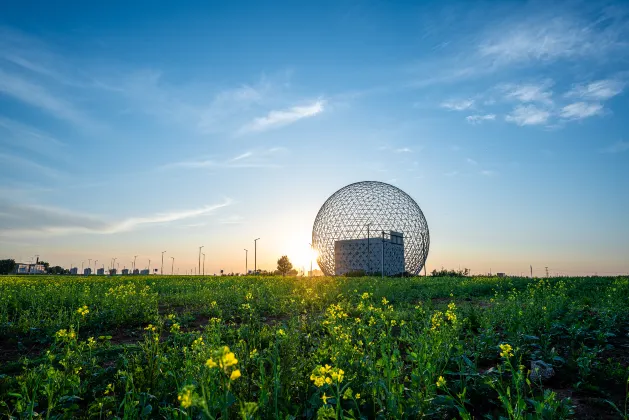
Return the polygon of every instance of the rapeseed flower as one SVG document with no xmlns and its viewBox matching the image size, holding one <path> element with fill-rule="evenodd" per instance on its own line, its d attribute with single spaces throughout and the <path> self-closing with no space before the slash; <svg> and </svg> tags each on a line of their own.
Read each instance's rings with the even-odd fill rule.
<svg viewBox="0 0 629 420">
<path fill-rule="evenodd" d="M 231 374 L 230 376 L 230 380 L 233 381 L 241 377 L 241 373 L 239 369 L 235 369 Z"/>
<path fill-rule="evenodd" d="M 443 376 L 439 376 L 438 381 L 437 379 L 436 385 L 441 388 L 441 387 L 445 387 L 446 383 L 446 381 Z"/>
<path fill-rule="evenodd" d="M 506 358 L 513 356 L 513 350 L 510 344 L 500 344 L 499 347 L 501 351 L 500 354 L 501 357 Z"/>
</svg>

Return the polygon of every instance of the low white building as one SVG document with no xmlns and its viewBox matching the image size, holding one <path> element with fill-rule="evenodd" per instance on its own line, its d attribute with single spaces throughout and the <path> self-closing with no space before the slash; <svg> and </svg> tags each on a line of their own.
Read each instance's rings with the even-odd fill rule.
<svg viewBox="0 0 629 420">
<path fill-rule="evenodd" d="M 46 269 L 43 264 L 33 263 L 17 263 L 15 269 L 17 274 L 46 274 Z"/>
<path fill-rule="evenodd" d="M 404 248 L 403 234 L 391 231 L 388 235 L 388 238 L 366 238 L 335 241 L 335 275 L 342 275 L 353 272 L 380 273 L 384 270 L 384 275 L 388 276 L 400 274 L 405 271 Z"/>
</svg>

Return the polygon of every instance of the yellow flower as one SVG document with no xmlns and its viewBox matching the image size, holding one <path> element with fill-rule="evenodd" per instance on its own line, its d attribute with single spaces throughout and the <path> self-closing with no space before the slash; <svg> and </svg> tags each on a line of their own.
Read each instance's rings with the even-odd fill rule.
<svg viewBox="0 0 629 420">
<path fill-rule="evenodd" d="M 321 398 L 322 398 L 324 405 L 327 405 L 327 399 L 329 398 L 331 397 L 329 397 L 324 393 Z"/>
<path fill-rule="evenodd" d="M 439 376 L 438 381 L 436 383 L 437 386 L 440 387 L 445 387 L 446 383 L 446 382 L 443 376 Z"/>
<path fill-rule="evenodd" d="M 364 292 L 361 296 L 361 300 L 362 299 L 364 300 L 369 299 L 369 294 L 368 292 Z"/>
<path fill-rule="evenodd" d="M 384 305 L 386 305 L 390 302 L 385 298 L 387 297 L 383 297 L 382 300 L 382 304 Z"/>
<path fill-rule="evenodd" d="M 188 386 L 184 388 L 184 390 L 178 395 L 178 399 L 181 405 L 181 407 L 185 408 L 189 408 L 192 404 L 192 387 Z"/>
<path fill-rule="evenodd" d="M 500 354 L 501 357 L 508 358 L 508 357 L 513 356 L 513 351 L 512 347 L 508 344 L 500 344 L 499 347 L 501 351 Z"/>
<path fill-rule="evenodd" d="M 360 393 L 356 393 L 354 397 L 356 399 L 360 399 L 361 395 Z"/>
<path fill-rule="evenodd" d="M 210 359 L 207 360 L 205 364 L 208 368 L 213 368 L 217 367 L 216 361 L 215 363 L 214 360 L 210 358 Z"/>
<path fill-rule="evenodd" d="M 235 369 L 231 374 L 230 376 L 230 380 L 233 381 L 241 377 L 241 373 L 239 369 Z"/>
<path fill-rule="evenodd" d="M 286 335 L 285 331 L 282 329 L 278 329 L 277 331 L 277 335 L 280 337 L 285 337 Z"/>
</svg>

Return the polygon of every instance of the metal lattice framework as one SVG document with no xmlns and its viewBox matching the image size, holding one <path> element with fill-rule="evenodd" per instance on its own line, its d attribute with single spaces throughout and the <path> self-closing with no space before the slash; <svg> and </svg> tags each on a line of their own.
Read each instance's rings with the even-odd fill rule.
<svg viewBox="0 0 629 420">
<path fill-rule="evenodd" d="M 314 222 L 312 234 L 312 246 L 318 253 L 317 263 L 325 275 L 335 275 L 335 242 L 339 240 L 368 238 L 368 231 L 370 238 L 381 238 L 383 230 L 387 235 L 390 231 L 401 232 L 404 238 L 404 253 L 405 271 L 417 275 L 423 267 L 428 255 L 430 240 L 427 222 L 419 206 L 408 194 L 396 187 L 385 183 L 374 181 L 363 181 L 343 187 L 328 198 L 319 211 Z"/>
</svg>

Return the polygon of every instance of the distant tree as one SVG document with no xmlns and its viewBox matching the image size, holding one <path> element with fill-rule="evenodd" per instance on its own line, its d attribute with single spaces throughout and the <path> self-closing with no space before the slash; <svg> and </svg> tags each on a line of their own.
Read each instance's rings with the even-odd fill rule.
<svg viewBox="0 0 629 420">
<path fill-rule="evenodd" d="M 55 267 L 50 267 L 47 269 L 47 273 L 50 274 L 64 274 L 66 270 L 63 267 L 59 266 L 53 266 Z"/>
<path fill-rule="evenodd" d="M 287 256 L 282 256 L 277 262 L 277 271 L 284 276 L 290 272 L 293 268 L 293 266 Z"/>
<path fill-rule="evenodd" d="M 43 265 L 46 271 L 47 269 L 48 271 L 49 266 L 50 266 L 48 262 L 43 261 L 39 261 L 39 264 Z"/>
<path fill-rule="evenodd" d="M 467 268 L 462 269 L 464 270 L 447 270 L 442 267 L 440 271 L 434 270 L 432 271 L 431 276 L 436 277 L 465 277 L 469 275 L 471 271 Z"/>
<path fill-rule="evenodd" d="M 298 275 L 298 271 L 297 270 L 293 268 L 294 269 L 289 270 L 289 272 L 287 274 L 290 276 L 296 276 Z"/>
<path fill-rule="evenodd" d="M 12 273 L 15 269 L 16 265 L 15 260 L 11 259 L 6 259 L 4 260 L 0 260 L 0 274 L 8 274 Z"/>
</svg>

